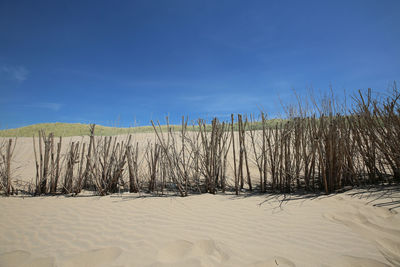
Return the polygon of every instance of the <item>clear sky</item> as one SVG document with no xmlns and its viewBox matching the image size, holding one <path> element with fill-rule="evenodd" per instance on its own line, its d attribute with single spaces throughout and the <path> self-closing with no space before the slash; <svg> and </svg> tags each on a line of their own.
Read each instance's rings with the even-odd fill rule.
<svg viewBox="0 0 400 267">
<path fill-rule="evenodd" d="M 309 87 L 318 92 L 328 91 L 330 86 L 342 93 L 344 89 L 350 94 L 356 90 L 370 87 L 378 91 L 387 89 L 390 84 L 400 79 L 400 0 L 356 1 L 223 1 L 215 0 L 195 1 L 153 0 L 135 1 L 38 1 L 0 0 L 0 129 L 12 128 L 42 122 L 75 122 L 127 126 L 135 124 L 148 125 L 150 119 L 164 121 L 164 117 L 169 114 L 173 122 L 178 122 L 183 114 L 192 119 L 218 117 L 226 120 L 230 113 L 253 113 L 262 109 L 274 117 L 281 108 L 280 101 L 290 101 L 294 89 L 303 96 Z"/>
</svg>

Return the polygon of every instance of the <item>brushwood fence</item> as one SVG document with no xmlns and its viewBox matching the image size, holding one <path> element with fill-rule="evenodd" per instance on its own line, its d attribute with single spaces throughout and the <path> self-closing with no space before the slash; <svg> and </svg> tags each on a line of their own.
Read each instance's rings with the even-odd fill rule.
<svg viewBox="0 0 400 267">
<path fill-rule="evenodd" d="M 198 193 L 213 193 L 231 191 L 238 195 L 244 192 L 270 192 L 287 193 L 299 191 L 334 193 L 353 186 L 398 183 L 400 179 L 400 93 L 395 85 L 391 94 L 383 98 L 374 98 L 370 90 L 356 95 L 350 108 L 336 103 L 333 98 L 325 98 L 318 103 L 314 99 L 310 108 L 300 99 L 297 107 L 288 107 L 288 118 L 274 125 L 269 124 L 266 115 L 262 111 L 259 116 L 231 115 L 231 121 L 220 122 L 216 117 L 208 124 L 200 118 L 194 125 L 188 125 L 188 119 L 183 116 L 180 131 L 174 131 L 167 121 L 167 127 L 161 127 L 160 123 L 151 121 L 155 138 L 140 145 L 133 134 L 122 139 L 115 137 L 95 137 L 95 124 L 89 126 L 89 142 L 72 142 L 67 145 L 67 153 L 61 154 L 62 138 L 39 131 L 37 142 L 33 137 L 34 156 L 36 169 L 35 184 L 31 186 L 33 195 L 54 194 L 79 194 L 83 189 L 95 191 L 100 196 L 124 191 L 157 193 L 174 192 L 181 196 Z M 11 166 L 14 142 L 10 139 L 0 145 L 0 190 L 9 196 L 17 191 L 12 182 Z"/>
</svg>

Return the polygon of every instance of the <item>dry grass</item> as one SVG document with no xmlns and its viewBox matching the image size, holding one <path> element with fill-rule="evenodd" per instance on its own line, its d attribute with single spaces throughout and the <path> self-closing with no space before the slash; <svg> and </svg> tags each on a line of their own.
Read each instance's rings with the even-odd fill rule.
<svg viewBox="0 0 400 267">
<path fill-rule="evenodd" d="M 167 125 L 151 122 L 155 139 L 144 146 L 134 140 L 134 135 L 127 135 L 123 141 L 115 137 L 95 137 L 95 125 L 89 127 L 90 138 L 89 145 L 82 141 L 69 144 L 69 152 L 65 155 L 60 155 L 62 138 L 54 148 L 54 134 L 45 135 L 44 131 L 39 131 L 39 141 L 38 148 L 34 138 L 36 169 L 35 194 L 62 193 L 79 193 L 83 189 L 91 189 L 102 195 L 118 192 L 122 189 L 132 192 L 151 192 L 164 194 L 165 191 L 173 191 L 182 196 L 186 196 L 191 193 L 215 193 L 232 189 L 238 195 L 244 190 L 264 192 L 293 192 L 297 190 L 335 192 L 357 185 L 400 182 L 400 107 L 399 102 L 400 94 L 395 84 L 390 95 L 384 99 L 373 99 L 371 92 L 361 93 L 354 97 L 354 104 L 350 109 L 335 102 L 333 97 L 325 98 L 320 101 L 310 98 L 311 108 L 306 101 L 299 101 L 297 108 L 288 107 L 288 119 L 273 122 L 267 122 L 265 114 L 261 112 L 259 120 L 239 114 L 236 119 L 233 113 L 230 122 L 220 122 L 216 117 L 209 126 L 200 118 L 195 126 L 188 127 L 188 120 L 183 117 L 180 127 Z M 7 144 L 2 144 L 0 170 L 3 191 L 9 194 L 13 191 L 9 166 L 11 162 L 12 150 L 12 140 Z M 251 163 L 258 169 L 258 180 L 251 172 Z M 229 166 L 233 169 L 233 178 L 227 175 Z"/>
<path fill-rule="evenodd" d="M 4 140 L 0 145 L 0 191 L 2 191 L 8 196 L 14 194 L 14 188 L 12 184 L 12 180 L 11 165 L 12 157 L 16 142 L 16 138 L 14 141 L 14 146 L 13 143 L 13 139 L 7 139 L 9 140 Z"/>
</svg>

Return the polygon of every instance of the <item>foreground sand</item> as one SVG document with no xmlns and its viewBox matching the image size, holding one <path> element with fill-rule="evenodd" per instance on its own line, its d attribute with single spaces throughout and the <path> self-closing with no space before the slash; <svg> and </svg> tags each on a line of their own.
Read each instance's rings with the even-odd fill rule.
<svg viewBox="0 0 400 267">
<path fill-rule="evenodd" d="M 338 195 L 314 197 L 292 196 L 281 202 L 283 196 L 264 195 L 243 197 L 204 194 L 185 198 L 175 197 L 140 197 L 136 194 L 115 195 L 104 197 L 91 196 L 65 197 L 12 197 L 0 199 L 0 266 L 388 266 L 400 265 L 400 215 L 382 204 L 377 207 L 372 206 L 374 198 L 385 203 L 388 198 L 379 198 L 380 192 L 360 199 L 364 194 L 354 195 L 355 190 Z"/>
</svg>

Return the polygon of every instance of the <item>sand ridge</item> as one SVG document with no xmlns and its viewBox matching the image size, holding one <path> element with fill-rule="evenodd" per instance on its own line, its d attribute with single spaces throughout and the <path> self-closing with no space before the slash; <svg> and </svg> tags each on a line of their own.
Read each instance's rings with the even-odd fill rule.
<svg viewBox="0 0 400 267">
<path fill-rule="evenodd" d="M 104 197 L 92 196 L 67 197 L 63 196 L 0 198 L 0 234 L 2 241 L 0 245 L 0 266 L 67 266 L 339 266 L 397 266 L 399 261 L 400 217 L 397 212 L 383 207 L 374 207 L 364 199 L 357 199 L 345 194 L 316 197 L 286 197 L 285 202 L 282 195 L 265 195 L 243 196 L 203 194 L 186 197 L 159 197 L 126 193 Z"/>
</svg>

